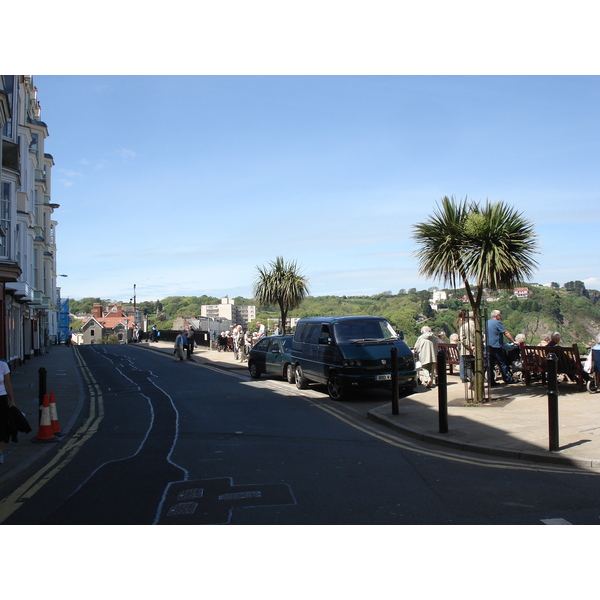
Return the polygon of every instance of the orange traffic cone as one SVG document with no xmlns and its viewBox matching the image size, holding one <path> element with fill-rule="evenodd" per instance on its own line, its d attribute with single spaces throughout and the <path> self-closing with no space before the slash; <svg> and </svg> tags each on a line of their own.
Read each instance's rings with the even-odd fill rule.
<svg viewBox="0 0 600 600">
<path fill-rule="evenodd" d="M 43 403 L 41 409 L 40 426 L 37 435 L 32 441 L 35 442 L 59 442 L 58 438 L 56 438 L 52 429 L 48 396 L 46 393 L 43 398 Z"/>
<path fill-rule="evenodd" d="M 55 436 L 62 436 L 61 429 L 58 420 L 56 405 L 55 399 L 54 392 L 51 392 L 49 402 L 49 411 L 52 431 Z"/>
</svg>

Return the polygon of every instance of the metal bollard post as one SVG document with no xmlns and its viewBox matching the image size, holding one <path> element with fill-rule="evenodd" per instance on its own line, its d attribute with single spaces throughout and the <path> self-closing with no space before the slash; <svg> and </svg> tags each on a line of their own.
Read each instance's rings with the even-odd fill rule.
<svg viewBox="0 0 600 600">
<path fill-rule="evenodd" d="M 439 423 L 439 433 L 448 433 L 448 415 L 447 392 L 446 358 L 445 350 L 439 350 L 437 357 L 438 385 L 438 401 Z"/>
<path fill-rule="evenodd" d="M 38 393 L 39 407 L 39 420 L 41 420 L 41 414 L 44 396 L 47 392 L 46 384 L 47 372 L 46 368 L 42 367 L 38 370 L 39 378 L 39 389 Z"/>
<path fill-rule="evenodd" d="M 393 346 L 391 350 L 391 375 L 392 397 L 392 415 L 399 415 L 399 400 L 398 377 L 398 351 L 397 347 Z"/>
<path fill-rule="evenodd" d="M 558 403 L 557 363 L 557 356 L 553 353 L 547 354 L 548 396 L 548 408 L 549 430 L 549 451 L 555 451 L 559 450 L 559 426 Z"/>
</svg>

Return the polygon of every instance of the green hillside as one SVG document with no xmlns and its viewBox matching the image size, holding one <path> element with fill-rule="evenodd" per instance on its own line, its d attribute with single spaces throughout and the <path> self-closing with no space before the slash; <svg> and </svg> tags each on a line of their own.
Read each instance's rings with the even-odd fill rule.
<svg viewBox="0 0 600 600">
<path fill-rule="evenodd" d="M 600 331 L 600 292 L 586 289 L 582 282 L 570 282 L 559 288 L 555 283 L 553 288 L 522 284 L 532 292 L 527 300 L 519 300 L 508 292 L 489 293 L 496 300 L 486 302 L 484 308 L 488 317 L 493 309 L 502 309 L 504 324 L 513 335 L 524 333 L 529 344 L 537 344 L 542 334 L 558 331 L 561 335 L 563 345 L 579 344 L 581 350 L 590 345 Z M 456 331 L 455 324 L 459 308 L 470 308 L 460 300 L 465 290 L 447 290 L 448 300 L 439 304 L 439 311 L 432 310 L 429 301 L 432 296 L 432 290 L 413 290 L 402 290 L 397 294 L 386 292 L 371 296 L 307 296 L 299 308 L 290 312 L 290 317 L 355 314 L 376 315 L 386 317 L 396 329 L 404 331 L 407 343 L 411 346 L 418 336 L 423 325 L 429 325 L 437 333 L 443 330 L 448 336 Z M 171 296 L 159 301 L 138 303 L 138 308 L 147 313 L 160 328 L 170 328 L 173 319 L 179 316 L 193 317 L 201 314 L 201 304 L 217 304 L 219 299 L 206 296 L 194 297 Z M 80 301 L 70 300 L 70 307 L 73 314 L 85 313 L 97 299 L 86 298 Z M 258 320 L 277 319 L 280 314 L 272 307 L 260 307 L 256 308 Z M 236 304 L 255 304 L 252 299 L 236 297 Z"/>
</svg>

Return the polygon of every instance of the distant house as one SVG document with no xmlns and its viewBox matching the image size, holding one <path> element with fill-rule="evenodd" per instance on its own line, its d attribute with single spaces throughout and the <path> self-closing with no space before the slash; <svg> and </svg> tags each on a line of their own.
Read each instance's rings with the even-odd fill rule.
<svg viewBox="0 0 600 600">
<path fill-rule="evenodd" d="M 435 311 L 439 311 L 439 303 L 444 303 L 448 298 L 447 293 L 444 291 L 437 290 L 432 292 L 432 297 L 429 301 L 431 308 Z"/>
<path fill-rule="evenodd" d="M 526 299 L 533 293 L 526 287 L 517 287 L 519 288 L 514 288 L 513 293 L 514 296 L 519 299 Z"/>
<path fill-rule="evenodd" d="M 82 343 L 86 344 L 101 343 L 103 339 L 112 335 L 116 335 L 118 340 L 123 344 L 132 340 L 135 324 L 135 320 L 133 314 L 129 314 L 119 305 L 110 306 L 105 312 L 101 303 L 94 303 L 91 317 L 82 319 L 83 325 L 81 329 L 82 335 Z"/>
</svg>

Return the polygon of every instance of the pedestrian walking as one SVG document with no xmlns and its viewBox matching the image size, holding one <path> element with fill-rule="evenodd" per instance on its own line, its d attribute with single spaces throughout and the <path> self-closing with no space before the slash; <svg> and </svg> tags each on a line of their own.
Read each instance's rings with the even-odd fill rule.
<svg viewBox="0 0 600 600">
<path fill-rule="evenodd" d="M 418 360 L 421 364 L 420 377 L 422 382 L 428 389 L 434 385 L 437 360 L 438 344 L 438 338 L 431 330 L 430 326 L 423 326 L 421 330 L 421 335 L 416 341 L 414 349 Z"/>
<path fill-rule="evenodd" d="M 184 342 L 185 334 L 183 330 L 180 330 L 176 338 L 174 346 L 174 361 L 176 362 L 181 361 L 185 361 L 184 348 Z"/>
</svg>

